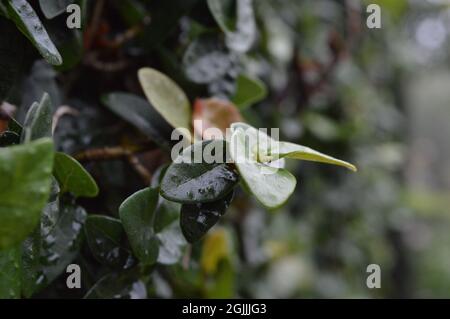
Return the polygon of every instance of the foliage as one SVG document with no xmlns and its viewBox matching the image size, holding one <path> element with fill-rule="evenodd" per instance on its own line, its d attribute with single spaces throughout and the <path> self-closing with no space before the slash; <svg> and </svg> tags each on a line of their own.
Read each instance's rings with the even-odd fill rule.
<svg viewBox="0 0 450 319">
<path fill-rule="evenodd" d="M 393 277 L 404 269 L 399 256 L 407 251 L 399 224 L 409 207 L 403 201 L 402 174 L 405 107 L 401 96 L 404 73 L 413 63 L 400 61 L 394 47 L 385 48 L 391 35 L 385 30 L 369 31 L 364 26 L 364 4 L 325 0 L 284 1 L 214 0 L 145 1 L 141 0 L 54 0 L 50 1 L 0 0 L 0 259 L 0 298 L 42 297 L 107 298 L 187 297 L 291 297 L 404 296 L 406 289 L 398 279 L 376 291 L 367 291 L 361 278 L 367 264 L 377 262 Z M 380 1 L 389 14 L 385 21 L 395 30 L 419 9 L 400 0 L 396 6 Z M 83 24 L 80 30 L 67 29 L 65 8 L 72 2 L 81 6 Z M 66 267 L 75 262 L 82 269 L 82 289 L 70 290 L 65 287 Z M 281 142 L 257 127 L 280 127 Z M 358 163 L 359 174 L 349 174 L 357 166 L 314 149 Z M 213 162 L 197 161 L 197 155 L 209 154 Z M 331 164 L 347 168 L 316 165 L 307 162 Z"/>
</svg>

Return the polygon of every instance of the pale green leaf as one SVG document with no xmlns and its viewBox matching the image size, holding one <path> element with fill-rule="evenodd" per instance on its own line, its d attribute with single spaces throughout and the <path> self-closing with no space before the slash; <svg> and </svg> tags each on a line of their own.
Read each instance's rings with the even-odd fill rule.
<svg viewBox="0 0 450 319">
<path fill-rule="evenodd" d="M 147 98 L 154 108 L 175 128 L 179 129 L 183 128 L 190 132 L 191 130 L 190 124 L 191 120 L 191 110 L 189 100 L 181 88 L 172 80 L 164 74 L 152 68 L 141 68 L 138 73 L 139 80 L 142 87 Z M 184 135 L 188 138 L 190 138 L 190 133 Z"/>
<path fill-rule="evenodd" d="M 275 168 L 257 161 L 257 156 L 252 149 L 254 144 L 246 143 L 246 134 L 241 128 L 237 128 L 233 132 L 230 143 L 230 153 L 247 188 L 264 206 L 270 209 L 274 209 L 279 207 L 285 203 L 295 190 L 296 180 L 292 174 L 283 168 Z M 251 136 L 248 140 L 252 140 Z"/>
<path fill-rule="evenodd" d="M 340 160 L 307 147 L 300 145 L 287 142 L 280 142 L 273 148 L 267 158 L 273 157 L 274 159 L 281 158 L 287 158 L 318 162 L 323 163 L 331 164 L 345 167 L 355 172 L 358 170 L 354 165 L 342 160 Z"/>
</svg>

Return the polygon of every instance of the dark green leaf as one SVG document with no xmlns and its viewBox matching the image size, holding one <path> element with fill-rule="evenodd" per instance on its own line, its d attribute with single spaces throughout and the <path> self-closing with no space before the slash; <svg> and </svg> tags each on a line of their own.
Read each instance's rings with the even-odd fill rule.
<svg viewBox="0 0 450 319">
<path fill-rule="evenodd" d="M 143 264 L 152 264 L 156 262 L 158 256 L 159 242 L 155 234 L 153 225 L 154 225 L 155 214 L 159 195 L 157 189 L 146 188 L 146 189 L 139 191 L 132 195 L 123 202 L 119 209 L 120 217 L 129 241 L 134 253 Z"/>
<path fill-rule="evenodd" d="M 201 239 L 219 220 L 226 212 L 232 200 L 234 191 L 233 191 L 225 197 L 215 202 L 208 203 L 188 204 L 182 204 L 180 220 L 180 225 L 184 236 L 188 242 L 193 243 Z"/>
<path fill-rule="evenodd" d="M 41 21 L 32 7 L 26 0 L 8 0 L 6 3 L 7 5 L 9 17 L 13 20 L 21 32 L 30 40 L 47 62 L 53 65 L 58 65 L 62 64 L 62 59 L 60 54 L 50 38 L 46 30 Z"/>
<path fill-rule="evenodd" d="M 94 197 L 98 195 L 99 190 L 95 181 L 89 173 L 84 168 L 80 163 L 70 156 L 63 153 L 57 152 L 55 155 L 53 173 L 59 184 L 62 193 L 69 192 L 78 197 Z"/>
<path fill-rule="evenodd" d="M 52 140 L 45 138 L 25 145 L 13 146 L 0 149 L 0 221 L 0 249 L 10 247 L 19 243 L 24 240 L 27 236 L 38 224 L 41 212 L 44 207 L 49 194 L 51 181 L 51 174 L 54 154 Z"/>
<path fill-rule="evenodd" d="M 172 129 L 166 121 L 145 99 L 135 95 L 119 92 L 116 92 L 103 96 L 103 103 L 112 111 L 117 115 L 136 127 L 143 133 L 149 137 L 158 144 L 167 149 L 171 148 L 172 143 L 170 140 Z"/>
<path fill-rule="evenodd" d="M 0 299 L 15 299 L 21 297 L 21 252 L 20 248 L 16 247 L 5 250 L 0 250 Z"/>
<path fill-rule="evenodd" d="M 40 7 L 42 11 L 47 19 L 51 19 L 65 12 L 66 12 L 66 10 L 67 6 L 75 2 L 74 0 L 39 0 Z"/>
<path fill-rule="evenodd" d="M 62 197 L 49 203 L 44 210 L 41 221 L 40 232 L 40 238 L 34 238 L 34 243 L 28 243 L 32 246 L 28 248 L 39 247 L 39 265 L 34 265 L 35 261 L 33 256 L 27 261 L 24 257 L 24 269 L 38 269 L 35 284 L 31 282 L 28 285 L 28 290 L 25 290 L 26 286 L 23 287 L 25 295 L 30 295 L 48 285 L 58 277 L 75 258 L 79 251 L 82 238 L 82 231 L 87 215 L 83 208 L 73 203 L 71 198 Z"/>
<path fill-rule="evenodd" d="M 110 217 L 97 215 L 89 215 L 86 221 L 85 230 L 87 242 L 94 257 L 101 263 L 112 267 L 126 269 L 130 267 L 134 262 L 131 252 L 124 246 L 123 241 L 125 234 L 121 221 Z"/>
<path fill-rule="evenodd" d="M 185 150 L 179 158 L 184 162 L 171 164 L 163 178 L 161 185 L 161 195 L 169 200 L 182 203 L 212 202 L 225 196 L 234 188 L 238 181 L 238 174 L 230 165 L 223 163 L 226 152 L 225 148 L 226 142 L 219 140 L 214 141 L 199 142 Z M 202 159 L 202 154 L 212 154 L 213 150 L 220 156 L 216 157 L 219 162 L 209 164 L 205 163 L 206 157 Z M 200 163 L 191 162 L 187 163 L 192 156 L 196 156 L 198 153 L 200 158 Z"/>
</svg>

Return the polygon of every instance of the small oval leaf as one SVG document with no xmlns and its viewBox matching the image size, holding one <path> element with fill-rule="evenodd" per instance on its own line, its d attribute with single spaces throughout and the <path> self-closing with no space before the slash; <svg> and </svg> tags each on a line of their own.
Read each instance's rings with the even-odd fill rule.
<svg viewBox="0 0 450 319">
<path fill-rule="evenodd" d="M 117 268 L 128 269 L 134 264 L 134 259 L 131 254 L 131 253 L 122 243 L 125 233 L 121 221 L 107 216 L 95 215 L 89 215 L 86 221 L 85 227 L 86 239 L 91 251 L 96 259 L 101 263 L 105 265 Z"/>
<path fill-rule="evenodd" d="M 119 209 L 119 214 L 132 249 L 137 258 L 144 264 L 152 264 L 156 262 L 158 256 L 159 246 L 159 241 L 156 236 L 154 230 L 155 211 L 158 204 L 159 193 L 157 189 L 146 188 L 133 194 L 122 203 Z"/>
<path fill-rule="evenodd" d="M 223 162 L 223 158 L 225 151 L 226 142 L 222 140 L 216 140 L 197 143 L 185 150 L 181 156 L 184 159 L 177 163 L 175 162 L 170 165 L 163 178 L 161 185 L 161 195 L 169 200 L 182 203 L 197 203 L 212 202 L 225 196 L 234 188 L 238 181 L 238 173 L 229 165 Z M 223 153 L 218 156 L 222 158 L 219 162 L 206 163 L 204 155 L 207 149 L 214 150 L 216 154 Z M 189 156 L 194 156 L 194 160 L 189 162 Z M 199 159 L 197 164 L 195 158 Z"/>
<path fill-rule="evenodd" d="M 77 160 L 66 154 L 59 152 L 55 153 L 55 159 L 53 173 L 58 182 L 61 189 L 61 193 L 69 192 L 78 197 L 94 197 L 98 195 L 99 190 L 95 181 L 92 177 Z"/>
<path fill-rule="evenodd" d="M 190 133 L 191 110 L 189 101 L 182 89 L 172 80 L 164 74 L 152 68 L 143 68 L 139 70 L 138 75 L 140 83 L 148 100 L 163 117 L 176 129 L 185 129 Z M 183 134 L 188 138 L 190 138 L 190 134 Z"/>
</svg>

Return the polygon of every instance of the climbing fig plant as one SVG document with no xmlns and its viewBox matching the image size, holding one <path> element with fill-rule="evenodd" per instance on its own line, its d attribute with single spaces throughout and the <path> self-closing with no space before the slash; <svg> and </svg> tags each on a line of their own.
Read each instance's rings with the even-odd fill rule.
<svg viewBox="0 0 450 319">
<path fill-rule="evenodd" d="M 0 0 L 0 298 L 49 297 L 66 291 L 67 266 L 75 265 L 81 268 L 81 289 L 70 291 L 71 296 L 88 298 L 203 297 L 229 297 L 234 295 L 238 253 L 235 247 L 238 241 L 228 225 L 241 226 L 239 217 L 251 202 L 269 215 L 283 207 L 296 191 L 295 160 L 325 163 L 356 171 L 354 165 L 302 145 L 280 140 L 260 127 L 266 123 L 254 107 L 269 102 L 271 91 L 264 79 L 250 67 L 244 68 L 244 61 L 257 63 L 258 56 L 251 53 L 270 36 L 258 29 L 255 1 L 247 0 L 99 1 L 77 0 L 54 1 Z M 82 29 L 67 29 L 65 7 L 76 3 L 81 9 Z M 261 4 L 261 12 L 268 9 Z"/>
</svg>

